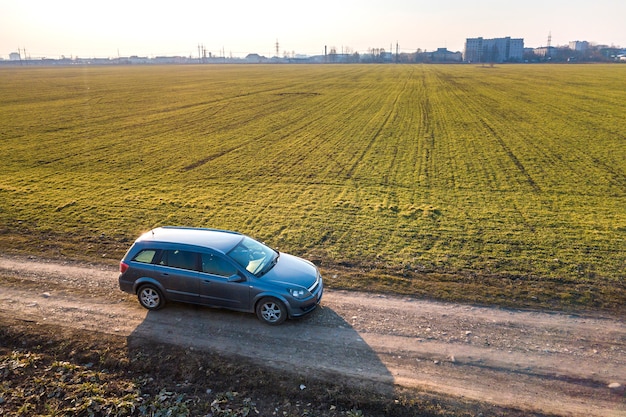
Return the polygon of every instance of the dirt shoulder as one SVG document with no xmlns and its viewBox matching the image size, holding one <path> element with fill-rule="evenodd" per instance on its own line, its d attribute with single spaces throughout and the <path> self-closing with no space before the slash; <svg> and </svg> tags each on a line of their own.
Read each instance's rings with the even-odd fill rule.
<svg viewBox="0 0 626 417">
<path fill-rule="evenodd" d="M 581 416 L 626 416 L 626 325 L 623 317 L 603 315 L 577 315 L 514 310 L 432 302 L 412 298 L 327 290 L 321 308 L 305 318 L 274 327 L 263 325 L 252 315 L 171 303 L 159 312 L 149 312 L 140 307 L 135 298 L 118 291 L 116 269 L 108 266 L 49 262 L 41 259 L 0 256 L 0 320 L 13 323 L 19 321 L 71 330 L 76 334 L 97 334 L 126 339 L 129 345 L 147 340 L 202 352 L 211 352 L 247 360 L 277 370 L 300 374 L 303 378 L 339 381 L 347 386 L 393 397 L 399 393 L 420 395 L 431 394 L 534 413 Z"/>
</svg>

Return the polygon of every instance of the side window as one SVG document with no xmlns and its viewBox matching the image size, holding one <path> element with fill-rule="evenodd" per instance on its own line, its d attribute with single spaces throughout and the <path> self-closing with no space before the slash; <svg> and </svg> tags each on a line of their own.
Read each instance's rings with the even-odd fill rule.
<svg viewBox="0 0 626 417">
<path fill-rule="evenodd" d="M 140 252 L 134 257 L 133 261 L 139 262 L 142 263 L 152 263 L 154 259 L 155 255 L 157 251 L 155 250 L 149 249 L 145 249 Z"/>
<path fill-rule="evenodd" d="M 197 254 L 193 252 L 177 250 L 164 250 L 161 258 L 160 265 L 170 266 L 171 267 L 190 270 L 197 270 Z"/>
<path fill-rule="evenodd" d="M 211 254 L 202 254 L 202 272 L 220 276 L 227 277 L 231 276 L 237 273 L 237 269 L 226 260 L 218 256 Z"/>
</svg>

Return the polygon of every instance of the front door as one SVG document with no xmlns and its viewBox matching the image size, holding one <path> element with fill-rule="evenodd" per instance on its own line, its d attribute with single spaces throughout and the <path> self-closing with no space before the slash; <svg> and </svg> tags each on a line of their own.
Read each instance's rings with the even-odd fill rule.
<svg viewBox="0 0 626 417">
<path fill-rule="evenodd" d="M 218 254 L 213 254 L 203 253 L 201 256 L 201 268 L 199 273 L 200 283 L 200 302 L 203 304 L 245 311 L 250 309 L 250 287 L 246 280 L 242 278 L 236 282 L 229 278 L 238 274 L 239 272 L 235 265 L 223 257 Z"/>
</svg>

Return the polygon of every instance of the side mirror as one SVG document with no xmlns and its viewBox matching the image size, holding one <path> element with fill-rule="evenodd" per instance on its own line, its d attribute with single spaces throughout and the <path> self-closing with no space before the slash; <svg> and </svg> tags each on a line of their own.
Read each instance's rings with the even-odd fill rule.
<svg viewBox="0 0 626 417">
<path fill-rule="evenodd" d="M 241 282 L 245 280 L 245 278 L 238 273 L 235 273 L 227 278 L 227 281 L 230 282 Z"/>
</svg>

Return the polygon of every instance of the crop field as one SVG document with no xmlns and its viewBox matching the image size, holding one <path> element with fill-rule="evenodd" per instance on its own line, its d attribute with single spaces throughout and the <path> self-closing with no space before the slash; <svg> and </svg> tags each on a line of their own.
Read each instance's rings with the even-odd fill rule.
<svg viewBox="0 0 626 417">
<path fill-rule="evenodd" d="M 521 65 L 501 66 L 333 65 L 197 66 L 24 68 L 0 68 L 0 247 L 4 252 L 35 250 L 58 256 L 118 259 L 136 235 L 158 225 L 186 225 L 232 229 L 249 234 L 283 250 L 320 262 L 330 286 L 394 291 L 443 299 L 563 307 L 578 305 L 622 310 L 626 295 L 626 65 Z"/>
</svg>

